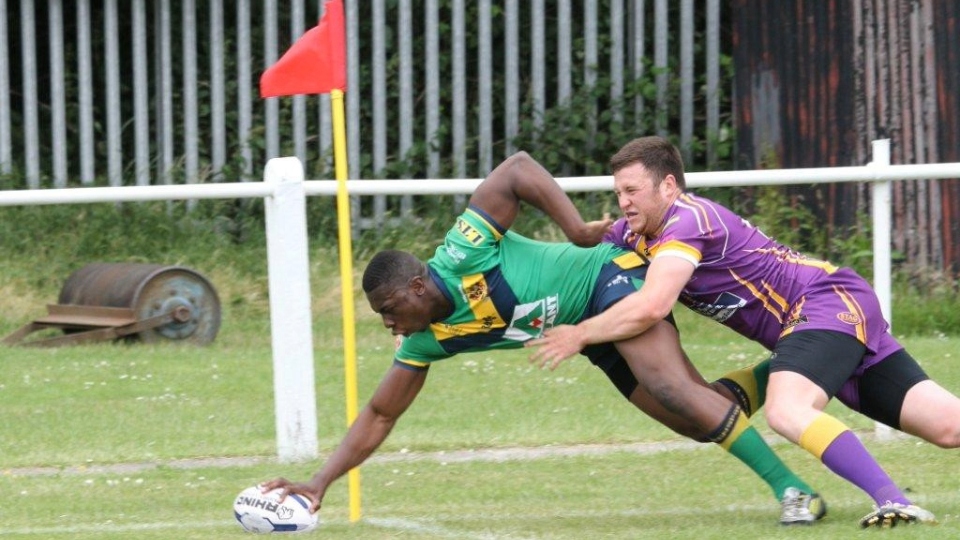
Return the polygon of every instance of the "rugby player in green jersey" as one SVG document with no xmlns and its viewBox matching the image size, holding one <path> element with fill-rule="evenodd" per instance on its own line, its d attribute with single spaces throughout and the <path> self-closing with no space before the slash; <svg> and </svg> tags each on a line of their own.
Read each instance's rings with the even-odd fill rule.
<svg viewBox="0 0 960 540">
<path fill-rule="evenodd" d="M 464 352 L 519 348 L 557 324 L 573 324 L 599 313 L 642 286 L 647 266 L 636 253 L 608 244 L 597 245 L 611 223 L 607 220 L 584 222 L 570 199 L 536 161 L 522 151 L 503 162 L 481 183 L 431 259 L 425 263 L 405 251 L 387 250 L 375 255 L 364 272 L 362 285 L 370 306 L 394 335 L 402 337 L 391 368 L 323 467 L 307 482 L 295 483 L 279 477 L 264 484 L 264 490 L 279 488 L 311 498 L 313 511 L 319 510 L 328 485 L 368 458 L 377 449 L 419 393 L 433 363 Z M 730 375 L 723 384 L 709 385 L 685 356 L 670 317 L 640 335 L 616 343 L 592 345 L 582 351 L 636 407 L 676 432 L 699 441 L 717 443 L 747 465 L 769 485 L 781 505 L 781 524 L 812 523 L 825 514 L 824 502 L 776 456 L 749 421 L 742 407 L 755 408 L 764 389 L 737 385 L 734 380 L 757 381 L 754 376 Z M 523 201 L 541 210 L 556 221 L 572 243 L 536 242 L 509 231 Z"/>
</svg>

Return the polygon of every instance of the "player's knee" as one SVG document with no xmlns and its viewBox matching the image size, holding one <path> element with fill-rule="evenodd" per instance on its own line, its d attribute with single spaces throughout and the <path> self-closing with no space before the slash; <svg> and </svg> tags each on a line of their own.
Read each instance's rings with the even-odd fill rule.
<svg viewBox="0 0 960 540">
<path fill-rule="evenodd" d="M 663 407 L 669 411 L 682 416 L 686 416 L 689 411 L 685 406 L 683 395 L 680 388 L 673 384 L 663 380 L 659 380 L 654 382 L 648 382 L 646 386 L 647 390 Z"/>
<path fill-rule="evenodd" d="M 936 429 L 932 435 L 926 438 L 931 443 L 941 448 L 948 449 L 960 448 L 960 418 L 944 419 L 941 426 Z"/>
<path fill-rule="evenodd" d="M 791 427 L 794 421 L 794 417 L 793 412 L 796 408 L 781 400 L 768 400 L 766 404 L 766 417 L 768 425 L 776 432 L 782 435 L 792 431 Z"/>
</svg>

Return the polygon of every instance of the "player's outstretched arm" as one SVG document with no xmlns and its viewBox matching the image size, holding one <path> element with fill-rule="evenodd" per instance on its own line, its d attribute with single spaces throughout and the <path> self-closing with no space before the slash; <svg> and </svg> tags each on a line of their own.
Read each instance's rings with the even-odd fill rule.
<svg viewBox="0 0 960 540">
<path fill-rule="evenodd" d="M 510 229 L 518 213 L 521 200 L 541 210 L 557 223 L 571 242 L 583 246 L 597 245 L 613 222 L 608 215 L 599 221 L 584 222 L 574 204 L 548 171 L 525 152 L 518 152 L 508 158 L 495 168 L 477 188 L 471 197 L 470 204 L 481 209 L 503 227 Z"/>
<path fill-rule="evenodd" d="M 283 496 L 293 493 L 308 497 L 312 502 L 311 511 L 315 512 L 319 510 L 326 491 L 330 484 L 353 468 L 359 466 L 376 450 L 389 434 L 396 422 L 414 400 L 423 386 L 427 374 L 427 370 L 415 371 L 395 366 L 390 369 L 367 405 L 363 408 L 343 439 L 320 470 L 308 482 L 300 483 L 292 482 L 284 478 L 279 478 L 263 483 L 264 492 L 279 488 L 283 489 Z"/>
</svg>

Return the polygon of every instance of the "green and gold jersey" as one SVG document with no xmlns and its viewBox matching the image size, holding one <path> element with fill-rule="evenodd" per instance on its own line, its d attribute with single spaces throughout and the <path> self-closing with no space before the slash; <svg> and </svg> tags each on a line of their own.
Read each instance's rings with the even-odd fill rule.
<svg viewBox="0 0 960 540">
<path fill-rule="evenodd" d="M 532 240 L 504 229 L 478 208 L 470 207 L 461 215 L 427 264 L 429 276 L 454 306 L 451 316 L 434 323 L 427 329 L 403 339 L 396 353 L 396 361 L 408 366 L 422 368 L 433 362 L 463 352 L 521 347 L 525 341 L 542 336 L 545 329 L 560 324 L 575 324 L 584 317 L 603 267 L 613 261 L 624 269 L 642 264 L 635 253 L 607 244 L 582 249 L 569 243 L 548 243 Z"/>
</svg>

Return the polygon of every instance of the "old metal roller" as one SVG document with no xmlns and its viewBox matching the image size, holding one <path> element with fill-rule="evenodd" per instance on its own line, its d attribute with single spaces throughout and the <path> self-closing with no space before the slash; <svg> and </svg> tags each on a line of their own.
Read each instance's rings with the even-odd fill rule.
<svg viewBox="0 0 960 540">
<path fill-rule="evenodd" d="M 50 347 L 121 338 L 137 338 L 146 343 L 168 340 L 182 341 L 203 346 L 213 341 L 219 329 L 221 319 L 220 306 L 216 291 L 209 281 L 197 272 L 183 267 L 133 263 L 92 263 L 70 274 L 61 290 L 58 303 L 47 305 L 48 314 L 27 324 L 3 339 L 3 344 Z M 27 335 L 46 329 L 61 329 L 64 335 L 24 341 Z"/>
<path fill-rule="evenodd" d="M 131 308 L 137 321 L 144 321 L 166 314 L 172 314 L 173 320 L 165 324 L 140 331 L 136 334 L 143 342 L 154 342 L 162 339 L 181 340 L 203 345 L 213 341 L 219 329 L 221 313 L 217 293 L 208 280 L 198 273 L 188 268 L 153 264 L 127 263 L 96 263 L 87 265 L 71 274 L 64 284 L 58 300 L 59 304 Z"/>
</svg>

